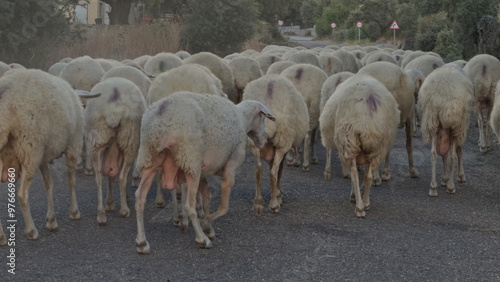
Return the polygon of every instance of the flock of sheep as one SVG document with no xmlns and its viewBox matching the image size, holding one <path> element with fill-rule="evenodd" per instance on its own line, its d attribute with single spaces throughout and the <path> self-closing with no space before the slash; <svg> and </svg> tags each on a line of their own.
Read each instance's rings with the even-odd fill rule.
<svg viewBox="0 0 500 282">
<path fill-rule="evenodd" d="M 228 212 L 230 192 L 235 182 L 236 171 L 249 151 L 256 159 L 256 191 L 253 207 L 256 215 L 263 213 L 265 203 L 261 193 L 262 160 L 269 162 L 271 194 L 269 212 L 279 212 L 282 203 L 281 178 L 284 163 L 308 171 L 311 163 L 318 163 L 315 146 L 319 136 L 328 153 L 323 178 L 331 179 L 331 152 L 336 150 L 342 165 L 342 176 L 351 178 L 351 197 L 357 217 L 364 217 L 370 206 L 370 187 L 391 179 L 389 158 L 398 127 L 405 128 L 409 173 L 411 177 L 420 177 L 413 163 L 412 139 L 420 123 L 423 140 L 431 145 L 432 171 L 429 196 L 437 196 L 436 163 L 438 155 L 442 157 L 444 170 L 441 184 L 454 194 L 454 158 L 458 159 L 458 182 L 466 182 L 462 161 L 462 146 L 466 138 L 470 111 L 476 112 L 479 128 L 479 150 L 484 153 L 490 149 L 490 128 L 500 137 L 500 97 L 500 85 L 500 60 L 487 54 L 477 55 L 470 60 L 445 63 L 440 56 L 432 52 L 406 51 L 385 46 L 331 46 L 310 49 L 269 45 L 260 52 L 248 50 L 221 58 L 208 52 L 190 54 L 184 51 L 142 56 L 132 60 L 93 59 L 87 56 L 61 59 L 46 71 L 25 68 L 21 65 L 0 63 L 0 167 L 2 182 L 14 182 L 21 176 L 18 198 L 24 217 L 24 232 L 28 239 L 38 239 L 38 232 L 31 216 L 28 193 L 36 168 L 40 169 L 47 192 L 48 204 L 46 226 L 50 231 L 57 228 L 52 197 L 53 183 L 47 165 L 65 154 L 70 195 L 70 213 L 73 220 L 80 217 L 74 190 L 76 168 L 95 176 L 98 194 L 97 219 L 99 224 L 106 224 L 106 211 L 115 210 L 111 186 L 116 178 L 120 191 L 120 216 L 131 216 L 127 201 L 128 174 L 133 173 L 132 186 L 138 186 L 135 196 L 137 223 L 136 249 L 140 253 L 150 253 L 144 230 L 144 208 L 147 194 L 156 177 L 157 188 L 171 190 L 175 224 L 186 230 L 190 220 L 196 235 L 195 242 L 210 249 L 215 233 L 211 222 Z M 222 176 L 220 206 L 214 213 L 210 212 L 211 195 L 206 178 L 212 175 Z M 108 192 L 105 206 L 102 193 L 103 177 L 107 178 Z M 157 206 L 166 206 L 160 189 L 155 202 Z M 360 186 L 358 174 L 359 165 L 364 165 L 364 177 Z M 0 228 L 0 246 L 7 243 L 3 228 Z M 384 165 L 380 176 L 379 169 L 383 161 Z"/>
</svg>

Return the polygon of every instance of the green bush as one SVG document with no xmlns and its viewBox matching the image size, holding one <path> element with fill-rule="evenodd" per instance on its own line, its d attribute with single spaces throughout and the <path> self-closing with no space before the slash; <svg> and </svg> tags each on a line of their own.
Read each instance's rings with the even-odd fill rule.
<svg viewBox="0 0 500 282">
<path fill-rule="evenodd" d="M 436 44 L 437 36 L 438 33 L 445 28 L 450 24 L 446 17 L 446 13 L 442 12 L 441 13 L 429 15 L 429 16 L 420 17 L 417 24 L 416 45 L 417 48 L 425 52 L 433 50 Z"/>
<path fill-rule="evenodd" d="M 432 50 L 437 53 L 442 57 L 445 62 L 451 62 L 457 60 L 462 59 L 462 45 L 457 41 L 454 33 L 452 29 L 445 28 L 438 33 L 435 48 Z"/>
<path fill-rule="evenodd" d="M 181 47 L 191 53 L 196 53 L 204 51 L 211 52 L 220 56 L 224 56 L 236 52 L 241 52 L 244 44 L 247 40 L 251 39 L 255 32 L 255 24 L 257 21 L 258 7 L 255 1 L 251 0 L 224 0 L 198 1 L 190 0 L 188 4 L 191 13 L 186 16 L 181 32 Z"/>
</svg>

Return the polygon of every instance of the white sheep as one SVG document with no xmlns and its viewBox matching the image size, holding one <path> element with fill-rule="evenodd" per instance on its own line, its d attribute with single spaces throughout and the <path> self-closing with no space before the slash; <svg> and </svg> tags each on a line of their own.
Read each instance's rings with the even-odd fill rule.
<svg viewBox="0 0 500 282">
<path fill-rule="evenodd" d="M 389 62 L 398 65 L 398 61 L 394 58 L 392 54 L 385 50 L 381 49 L 381 50 L 374 51 L 367 54 L 361 61 L 363 65 L 367 65 L 375 62 L 382 61 Z"/>
<path fill-rule="evenodd" d="M 321 88 L 327 78 L 326 73 L 318 67 L 310 64 L 296 64 L 284 70 L 280 75 L 289 79 L 295 86 L 306 102 L 309 116 L 309 130 L 304 140 L 303 157 L 302 169 L 305 171 L 309 171 L 310 161 L 314 164 L 318 162 L 316 152 L 316 136 L 319 119 L 319 106 L 321 94 Z M 290 164 L 297 165 L 301 162 L 298 161 L 298 151 L 296 147 L 294 150 L 296 159 Z"/>
<path fill-rule="evenodd" d="M 447 193 L 455 193 L 456 190 L 453 177 L 454 173 L 454 160 L 456 151 L 458 162 L 458 182 L 466 182 L 463 168 L 462 157 L 463 151 L 462 146 L 466 139 L 467 131 L 469 124 L 469 114 L 470 108 L 473 98 L 473 85 L 466 75 L 455 67 L 451 66 L 444 66 L 430 73 L 425 80 L 419 92 L 418 107 L 422 117 L 422 123 L 421 127 L 423 140 L 427 143 L 431 144 L 432 177 L 429 192 L 429 196 L 437 196 L 436 167 L 437 154 L 443 157 L 443 170 L 442 185 L 447 187 Z M 448 153 L 450 156 L 450 163 L 447 165 Z"/>
<path fill-rule="evenodd" d="M 385 86 L 371 76 L 356 74 L 338 86 L 335 92 L 326 103 L 320 118 L 320 128 L 322 135 L 322 143 L 328 149 L 337 149 L 343 166 L 349 167 L 351 176 L 351 200 L 355 199 L 356 206 L 355 213 L 357 217 L 365 217 L 365 211 L 370 208 L 370 191 L 373 179 L 373 175 L 378 169 L 381 162 L 386 156 L 394 143 L 397 129 L 399 113 L 397 102 Z M 357 164 L 365 164 L 365 174 L 362 188 L 359 187 Z"/>
<path fill-rule="evenodd" d="M 374 62 L 360 69 L 358 73 L 372 76 L 381 82 L 389 91 L 394 97 L 397 102 L 400 113 L 400 127 L 405 127 L 406 143 L 406 147 L 408 158 L 409 172 L 411 177 L 415 178 L 419 176 L 419 171 L 414 167 L 412 138 L 413 136 L 415 97 L 415 91 L 417 91 L 418 84 L 414 81 L 414 77 L 409 75 L 396 64 L 388 62 Z M 384 170 L 382 176 L 382 180 L 387 181 L 391 178 L 390 171 L 389 154 L 387 154 Z M 376 185 L 380 184 L 377 176 L 375 182 Z"/>
<path fill-rule="evenodd" d="M 343 71 L 348 71 L 356 74 L 359 69 L 359 66 L 354 55 L 350 52 L 346 50 L 342 49 L 339 49 L 331 53 L 335 56 L 339 58 L 342 62 L 343 67 Z"/>
<path fill-rule="evenodd" d="M 79 98 L 68 82 L 40 70 L 31 69 L 12 71 L 0 78 L 0 142 L 0 169 L 2 182 L 7 181 L 7 172 L 15 170 L 14 182 L 21 174 L 21 180 L 18 190 L 18 198 L 24 219 L 24 232 L 28 239 L 33 240 L 38 239 L 38 232 L 31 215 L 28 193 L 33 177 L 39 168 L 42 174 L 47 194 L 48 205 L 46 219 L 46 227 L 50 230 L 56 230 L 58 226 L 55 216 L 53 198 L 53 182 L 49 172 L 48 164 L 65 154 L 70 198 L 70 217 L 74 219 L 80 218 L 74 186 L 75 182 L 75 169 L 77 158 L 81 154 L 83 139 L 83 108 Z M 6 243 L 3 231 L 0 225 L 0 246 Z"/>
<path fill-rule="evenodd" d="M 259 63 L 262 73 L 267 73 L 268 68 L 273 64 L 273 63 L 278 62 L 283 60 L 280 56 L 272 53 L 262 53 L 257 56 L 254 59 Z"/>
<path fill-rule="evenodd" d="M 256 215 L 260 215 L 263 209 L 264 203 L 261 192 L 261 179 L 262 171 L 261 158 L 270 163 L 270 174 L 271 200 L 269 204 L 269 210 L 272 212 L 279 212 L 282 201 L 282 194 L 280 182 L 283 168 L 284 155 L 293 147 L 298 147 L 304 138 L 309 128 L 309 117 L 306 104 L 304 100 L 293 84 L 286 78 L 276 75 L 267 75 L 249 83 L 245 89 L 243 96 L 243 101 L 250 100 L 256 100 L 267 106 L 276 118 L 275 122 L 265 121 L 265 130 L 268 137 L 265 146 L 259 150 L 251 141 L 249 144 L 249 148 L 255 158 L 257 170 L 256 173 L 256 191 L 253 208 Z"/>
<path fill-rule="evenodd" d="M 191 56 L 191 54 L 189 52 L 182 50 L 179 51 L 174 54 L 176 55 L 183 60 Z"/>
<path fill-rule="evenodd" d="M 120 77 L 125 78 L 131 81 L 138 87 L 145 98 L 146 98 L 148 92 L 151 85 L 151 81 L 145 73 L 134 67 L 126 65 L 127 66 L 120 66 L 111 68 L 108 72 L 105 73 L 101 80 L 102 81 L 112 77 Z"/>
<path fill-rule="evenodd" d="M 291 66 L 296 64 L 295 62 L 287 61 L 279 61 L 270 65 L 268 69 L 267 70 L 266 75 L 275 74 L 281 74 L 282 71 Z"/>
<path fill-rule="evenodd" d="M 143 67 L 145 72 L 150 73 L 154 75 L 159 75 L 159 74 L 169 70 L 175 68 L 184 64 L 182 59 L 177 56 L 177 55 L 170 53 L 165 52 L 161 52 L 150 58 L 148 60 Z"/>
<path fill-rule="evenodd" d="M 295 53 L 288 58 L 288 61 L 290 61 L 294 62 L 298 64 L 303 64 L 305 63 L 313 65 L 319 67 L 319 63 L 318 56 L 308 50 L 309 51 L 299 51 Z"/>
<path fill-rule="evenodd" d="M 225 98 L 189 92 L 178 92 L 161 99 L 149 107 L 143 117 L 141 128 L 141 139 L 137 164 L 138 170 L 141 174 L 141 181 L 135 194 L 136 198 L 137 230 L 136 246 L 139 253 L 150 253 L 150 246 L 145 237 L 144 220 L 144 208 L 147 194 L 157 171 L 163 171 L 162 185 L 171 191 L 182 183 L 187 183 L 185 209 L 188 214 L 196 234 L 195 241 L 203 248 L 213 247 L 210 238 L 214 237 L 215 233 L 211 225 L 214 220 L 227 213 L 229 206 L 229 196 L 235 181 L 235 171 L 244 160 L 248 135 L 258 147 L 263 147 L 267 139 L 264 129 L 264 117 L 274 119 L 269 110 L 258 101 L 244 101 L 237 105 Z M 220 207 L 216 212 L 209 214 L 210 194 L 204 178 L 216 174 L 222 176 Z M 195 207 L 199 184 L 204 201 L 205 217 L 200 221 Z"/>
<path fill-rule="evenodd" d="M 4 73 L 10 70 L 10 69 L 9 65 L 5 63 L 0 61 L 0 77 L 3 76 Z"/>
<path fill-rule="evenodd" d="M 99 63 L 95 60 L 88 56 L 84 56 L 73 59 L 61 70 L 60 77 L 67 81 L 74 89 L 89 91 L 101 80 L 105 73 L 105 72 Z"/>
<path fill-rule="evenodd" d="M 98 58 L 94 60 L 97 61 L 101 66 L 105 72 L 109 71 L 110 69 L 114 67 L 122 66 L 124 65 L 120 62 L 115 60 L 110 59 Z"/>
<path fill-rule="evenodd" d="M 419 56 L 408 63 L 404 68 L 404 70 L 408 70 L 415 69 L 420 71 L 425 77 L 435 70 L 436 69 L 441 67 L 445 64 L 442 58 L 434 55 L 429 54 L 426 54 Z"/>
<path fill-rule="evenodd" d="M 57 62 L 52 65 L 51 65 L 47 71 L 49 73 L 56 76 L 60 76 L 61 73 L 64 68 L 69 63 L 63 62 Z"/>
<path fill-rule="evenodd" d="M 496 89 L 494 104 L 492 109 L 492 113 L 490 119 L 490 124 L 494 132 L 499 140 L 500 140 L 500 80 L 497 84 Z"/>
<path fill-rule="evenodd" d="M 326 80 L 322 86 L 321 92 L 320 103 L 320 116 L 326 103 L 331 96 L 335 91 L 339 85 L 355 74 L 348 72 L 341 72 L 335 74 L 331 76 Z M 332 149 L 327 149 L 326 162 L 324 172 L 324 180 L 331 180 L 331 157 Z M 344 177 L 348 177 L 349 173 L 347 169 L 343 167 L 342 174 Z"/>
<path fill-rule="evenodd" d="M 159 75 L 152 84 L 146 100 L 148 105 L 150 105 L 163 98 L 176 92 L 185 91 L 215 95 L 228 98 L 222 91 L 222 85 L 219 79 L 207 68 L 199 64 L 189 63 L 173 69 Z M 177 191 L 171 191 L 173 209 L 174 211 L 173 219 L 174 225 L 178 225 L 181 230 L 187 230 L 188 221 L 186 216 L 184 216 L 184 210 L 179 207 L 177 200 Z M 165 200 L 161 188 L 160 182 L 158 182 L 155 202 L 157 207 L 165 207 Z"/>
<path fill-rule="evenodd" d="M 228 95 L 230 100 L 237 104 L 242 100 L 243 91 L 248 83 L 252 81 L 261 77 L 262 73 L 259 65 L 257 61 L 248 57 L 242 57 L 244 56 L 235 58 L 228 63 L 229 67 L 233 74 L 236 92 L 232 95 Z"/>
<path fill-rule="evenodd" d="M 153 57 L 150 55 L 143 55 L 141 56 L 136 58 L 131 61 L 135 63 L 138 65 L 143 69 L 148 60 Z"/>
<path fill-rule="evenodd" d="M 225 94 L 229 96 L 234 89 L 234 79 L 231 70 L 227 64 L 223 59 L 216 55 L 209 52 L 201 52 L 184 59 L 184 63 L 187 64 L 193 63 L 202 65 L 209 69 L 217 78 L 219 78 L 222 84 L 222 89 Z"/>
<path fill-rule="evenodd" d="M 319 66 L 327 75 L 328 76 L 330 76 L 334 74 L 339 73 L 343 71 L 343 64 L 341 60 L 337 57 L 331 54 L 322 54 L 318 56 Z"/>
<path fill-rule="evenodd" d="M 126 193 L 127 176 L 139 149 L 141 119 L 146 109 L 146 102 L 140 89 L 130 80 L 120 77 L 110 77 L 93 87 L 91 93 L 100 93 L 101 96 L 88 102 L 84 115 L 86 148 L 88 158 L 91 162 L 95 172 L 98 197 L 97 222 L 102 225 L 106 223 L 106 210 L 114 211 L 112 191 L 112 179 L 118 176 L 120 195 L 120 216 L 127 217 L 131 214 L 127 204 Z M 102 193 L 102 176 L 108 177 L 108 189 L 106 209 L 104 207 Z"/>
<path fill-rule="evenodd" d="M 475 109 L 479 128 L 479 147 L 481 152 L 487 152 L 490 148 L 490 132 L 489 121 L 495 97 L 495 89 L 500 77 L 500 61 L 494 56 L 486 54 L 479 54 L 470 59 L 463 69 L 466 72 L 473 84 L 474 88 Z M 483 110 L 486 110 L 486 119 L 484 121 Z"/>
</svg>

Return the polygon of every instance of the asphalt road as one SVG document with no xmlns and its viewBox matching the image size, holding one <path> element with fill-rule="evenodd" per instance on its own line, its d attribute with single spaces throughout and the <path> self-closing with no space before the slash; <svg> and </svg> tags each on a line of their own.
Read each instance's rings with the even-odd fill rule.
<svg viewBox="0 0 500 282">
<path fill-rule="evenodd" d="M 40 175 L 37 175 L 30 190 L 32 213 L 40 234 L 40 240 L 30 241 L 23 236 L 21 210 L 17 208 L 18 222 L 15 234 L 15 275 L 8 273 L 9 247 L 0 247 L 0 281 L 245 281 L 446 281 L 500 281 L 500 193 L 499 189 L 500 146 L 495 143 L 494 150 L 482 155 L 476 146 L 477 130 L 472 122 L 465 150 L 465 166 L 467 183 L 458 185 L 456 195 L 447 194 L 444 188 L 439 189 L 439 196 L 435 198 L 427 196 L 431 176 L 429 147 L 415 138 L 415 160 L 421 176 L 418 180 L 408 177 L 403 131 L 399 130 L 398 141 L 392 153 L 392 180 L 372 189 L 372 205 L 365 219 L 355 218 L 353 204 L 349 202 L 350 180 L 341 178 L 337 155 L 333 156 L 333 180 L 323 181 L 325 150 L 318 144 L 319 163 L 306 172 L 294 167 L 285 167 L 282 183 L 284 191 L 284 203 L 280 214 L 271 214 L 266 210 L 259 218 L 252 214 L 252 203 L 254 192 L 254 164 L 249 156 L 241 166 L 231 198 L 229 213 L 214 223 L 217 236 L 211 249 L 201 249 L 196 245 L 192 228 L 185 235 L 172 225 L 170 209 L 159 209 L 154 206 L 154 188 L 150 192 L 145 213 L 145 229 L 152 252 L 147 255 L 139 255 L 135 249 L 136 221 L 133 206 L 130 218 L 120 218 L 118 212 L 108 213 L 108 225 L 98 226 L 96 220 L 96 191 L 93 177 L 77 174 L 77 197 L 82 218 L 77 221 L 69 219 L 69 203 L 63 158 L 50 167 L 55 183 L 55 203 L 59 229 L 56 233 L 45 230 L 46 198 Z M 0 195 L 0 212 L 5 229 L 7 209 L 7 193 L 4 182 Z M 217 205 L 220 179 L 214 178 L 209 181 Z M 269 199 L 268 178 L 264 178 L 264 191 L 266 206 Z M 133 195 L 135 189 L 129 186 L 129 192 Z"/>
</svg>

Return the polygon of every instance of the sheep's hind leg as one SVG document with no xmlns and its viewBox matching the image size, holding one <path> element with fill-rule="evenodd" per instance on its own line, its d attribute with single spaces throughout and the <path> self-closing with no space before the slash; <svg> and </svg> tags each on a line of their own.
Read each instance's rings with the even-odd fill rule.
<svg viewBox="0 0 500 282">
<path fill-rule="evenodd" d="M 211 223 L 204 219 L 210 214 L 211 193 L 209 189 L 208 184 L 205 179 L 200 182 L 200 183 L 198 196 L 199 195 L 201 195 L 201 200 L 199 196 L 198 198 L 198 202 L 200 199 L 203 205 L 203 215 L 205 216 L 199 216 L 200 219 L 202 219 L 201 222 L 202 227 L 205 233 L 209 238 L 210 239 L 214 239 L 215 237 L 215 232 L 211 224 Z"/>
<path fill-rule="evenodd" d="M 456 141 L 453 139 L 451 142 L 450 152 L 449 153 L 450 157 L 449 170 L 449 177 L 447 183 L 447 192 L 451 194 L 453 194 L 456 192 L 456 188 L 454 182 L 454 176 L 453 178 L 454 172 L 454 163 L 456 147 Z"/>
<path fill-rule="evenodd" d="M 332 150 L 327 148 L 326 161 L 324 172 L 324 180 L 331 180 L 331 156 Z"/>
<path fill-rule="evenodd" d="M 18 198 L 24 219 L 25 226 L 24 229 L 24 233 L 28 239 L 33 240 L 38 239 L 38 231 L 35 226 L 31 213 L 29 202 L 29 189 L 32 181 L 33 173 L 23 165 L 22 169 L 23 173 L 19 190 L 18 191 Z"/>
<path fill-rule="evenodd" d="M 101 150 L 98 150 L 97 154 L 92 161 L 95 172 L 95 179 L 97 187 L 97 196 L 98 200 L 97 215 L 97 221 L 99 225 L 105 225 L 107 221 L 106 215 L 106 211 L 104 207 L 103 201 L 102 188 L 102 156 L 104 149 L 99 149 Z"/>
<path fill-rule="evenodd" d="M 47 163 L 42 163 L 39 167 L 40 171 L 42 175 L 47 195 L 47 207 L 46 224 L 46 228 L 51 231 L 53 231 L 57 230 L 58 226 L 55 216 L 54 208 L 53 195 L 53 182 L 51 177 L 50 174 Z"/>
<path fill-rule="evenodd" d="M 355 213 L 356 217 L 360 218 L 364 218 L 366 214 L 364 205 L 359 185 L 359 180 L 358 171 L 355 159 L 349 159 L 348 162 L 350 168 L 351 176 L 351 184 L 352 194 L 354 194 L 355 202 Z"/>
<path fill-rule="evenodd" d="M 390 151 L 388 151 L 386 156 L 385 163 L 381 178 L 382 181 L 388 181 L 391 179 L 390 164 Z"/>
<path fill-rule="evenodd" d="M 457 146 L 456 150 L 458 163 L 458 182 L 460 183 L 464 183 L 466 182 L 466 178 L 464 173 L 463 162 L 463 158 L 462 160 L 463 154 L 463 147 L 461 146 Z"/>
<path fill-rule="evenodd" d="M 161 208 L 165 207 L 165 200 L 164 198 L 162 189 L 161 184 L 163 182 L 162 177 L 163 177 L 163 173 L 161 171 L 159 174 L 158 172 L 157 183 L 157 192 L 155 200 L 155 203 L 157 208 Z M 175 215 L 175 210 L 174 213 Z"/>
<path fill-rule="evenodd" d="M 437 187 L 438 187 L 436 179 L 436 164 L 437 160 L 436 141 L 436 136 L 432 136 L 431 141 L 431 153 L 432 171 L 432 175 L 429 193 L 429 196 L 434 197 L 438 196 Z"/>
<path fill-rule="evenodd" d="M 135 204 L 137 223 L 136 251 L 140 253 L 145 254 L 150 253 L 150 246 L 146 239 L 145 233 L 144 222 L 144 208 L 146 200 L 147 195 L 155 176 L 156 172 L 151 170 L 149 171 L 143 171 L 141 175 L 141 180 L 137 189 L 135 193 L 136 200 Z"/>
<path fill-rule="evenodd" d="M 419 176 L 419 171 L 415 168 L 414 164 L 412 139 L 413 139 L 414 130 L 412 121 L 413 117 L 410 117 L 406 122 L 405 126 L 406 142 L 406 148 L 408 157 L 409 169 L 410 177 L 414 178 L 418 178 Z"/>
<path fill-rule="evenodd" d="M 282 192 L 280 188 L 280 184 L 279 184 L 281 176 L 283 165 L 283 160 L 285 153 L 281 148 L 277 148 L 275 152 L 273 160 L 270 166 L 270 176 L 271 194 L 271 198 L 269 206 L 269 210 L 273 213 L 279 213 L 282 202 Z"/>
<path fill-rule="evenodd" d="M 125 162 L 122 166 L 122 168 L 119 175 L 119 179 L 120 199 L 120 216 L 125 217 L 129 217 L 130 215 L 130 210 L 127 203 L 127 177 L 131 167 L 132 163 L 130 162 Z"/>
<path fill-rule="evenodd" d="M 443 172 L 441 182 L 441 186 L 443 187 L 447 187 L 447 185 L 449 178 L 449 170 L 448 166 L 450 165 L 449 158 L 453 153 L 450 149 L 450 152 L 447 152 L 443 157 L 442 155 L 443 168 Z M 453 163 L 450 164 L 453 165 Z"/>
<path fill-rule="evenodd" d="M 75 168 L 77 159 L 76 155 L 69 152 L 67 152 L 66 155 L 67 171 L 67 175 L 70 197 L 70 205 L 69 209 L 70 213 L 70 218 L 75 220 L 80 219 L 80 213 L 78 207 L 76 198 L 75 185 Z"/>
<path fill-rule="evenodd" d="M 256 184 L 255 197 L 253 203 L 253 210 L 255 215 L 257 216 L 261 215 L 264 208 L 264 203 L 261 191 L 262 187 L 261 185 L 262 171 L 262 164 L 260 158 L 260 154 L 259 149 L 255 148 L 250 149 L 251 152 L 254 156 L 256 168 Z"/>
<path fill-rule="evenodd" d="M 196 209 L 196 198 L 200 181 L 199 179 L 200 175 L 192 175 L 186 174 L 187 189 L 186 190 L 186 199 L 185 208 L 188 214 L 192 224 L 194 230 L 196 234 L 195 241 L 197 243 L 203 248 L 211 248 L 212 244 L 211 240 L 205 235 L 201 226 Z M 208 215 L 205 219 L 210 220 Z M 221 199 L 221 205 L 224 203 Z"/>
</svg>

